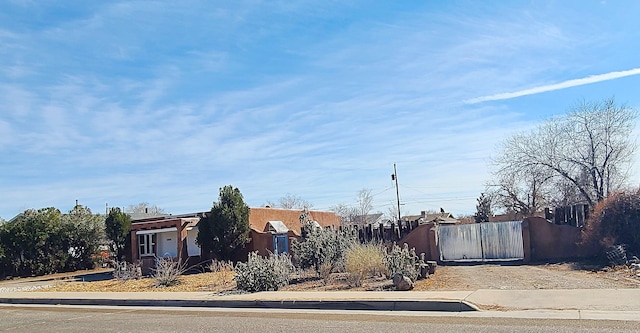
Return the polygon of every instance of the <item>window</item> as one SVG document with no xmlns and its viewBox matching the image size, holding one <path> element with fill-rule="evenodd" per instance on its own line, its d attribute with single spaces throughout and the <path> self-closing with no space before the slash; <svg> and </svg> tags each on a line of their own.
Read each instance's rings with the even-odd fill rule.
<svg viewBox="0 0 640 333">
<path fill-rule="evenodd" d="M 138 239 L 139 251 L 140 256 L 151 256 L 155 255 L 155 248 L 157 240 L 156 239 L 156 233 L 146 234 L 138 235 Z"/>
</svg>

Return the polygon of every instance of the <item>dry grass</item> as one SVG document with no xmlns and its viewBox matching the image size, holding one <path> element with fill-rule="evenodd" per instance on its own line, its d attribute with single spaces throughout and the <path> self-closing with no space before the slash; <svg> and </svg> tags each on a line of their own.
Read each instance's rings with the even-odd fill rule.
<svg viewBox="0 0 640 333">
<path fill-rule="evenodd" d="M 145 278 L 134 280 L 123 281 L 111 280 L 91 282 L 61 282 L 49 288 L 43 288 L 35 291 L 52 292 L 50 291 L 59 292 L 151 292 L 155 291 L 172 292 L 181 292 L 202 291 L 221 292 L 235 289 L 236 285 L 232 278 L 229 278 L 229 272 L 213 272 L 209 273 L 205 273 L 185 275 L 179 277 L 179 284 L 167 287 L 155 287 L 156 281 L 152 278 Z"/>
<path fill-rule="evenodd" d="M 589 281 L 593 288 L 640 288 L 640 278 L 631 277 L 632 272 L 627 268 L 608 268 L 596 271 L 576 269 L 568 263 L 542 266 L 513 266 L 504 271 L 501 266 L 491 265 L 482 265 L 469 267 L 439 266 L 435 274 L 424 280 L 415 281 L 413 291 L 487 289 L 496 288 L 492 284 L 498 283 L 507 286 L 521 282 L 516 289 L 531 289 L 535 281 L 526 279 L 543 279 L 546 284 L 538 288 L 557 288 L 553 280 L 563 280 L 570 277 L 574 281 L 582 281 L 581 283 L 571 282 L 567 288 L 582 286 Z M 225 268 L 217 272 L 184 275 L 180 277 L 180 284 L 162 288 L 154 287 L 154 279 L 146 278 L 121 282 L 113 280 L 94 282 L 58 282 L 56 286 L 32 291 L 89 292 L 123 292 L 204 291 L 216 293 L 234 290 L 236 286 L 232 276 L 236 274 Z M 327 283 L 317 276 L 315 271 L 303 271 L 296 274 L 290 285 L 280 288 L 284 291 L 347 291 L 392 290 L 392 283 L 387 279 L 381 277 L 365 278 L 361 287 L 350 287 L 346 273 L 331 273 Z"/>
<path fill-rule="evenodd" d="M 216 293 L 229 291 L 236 289 L 235 281 L 229 277 L 229 272 L 212 272 L 186 275 L 180 276 L 180 284 L 168 287 L 155 287 L 155 280 L 151 278 L 123 281 L 111 280 L 92 282 L 66 282 L 62 281 L 52 287 L 35 290 L 32 292 L 191 292 L 204 291 Z M 386 278 L 378 277 L 365 279 L 360 287 L 350 287 L 345 273 L 331 273 L 330 284 L 317 277 L 305 278 L 279 289 L 285 291 L 351 291 L 384 290 L 391 289 L 392 283 Z"/>
<path fill-rule="evenodd" d="M 381 246 L 373 244 L 365 244 L 367 245 L 358 244 L 349 249 L 345 256 L 345 269 L 347 273 L 347 281 L 350 286 L 359 287 L 361 286 L 365 279 L 380 276 L 386 272 L 386 268 L 384 264 L 384 258 L 385 252 Z"/>
</svg>

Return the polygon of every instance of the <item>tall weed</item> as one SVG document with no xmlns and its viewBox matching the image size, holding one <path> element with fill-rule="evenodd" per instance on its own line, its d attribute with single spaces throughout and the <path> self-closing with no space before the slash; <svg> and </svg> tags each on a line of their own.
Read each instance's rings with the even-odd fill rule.
<svg viewBox="0 0 640 333">
<path fill-rule="evenodd" d="M 360 287 L 364 279 L 384 274 L 386 272 L 385 259 L 385 250 L 379 245 L 373 244 L 356 244 L 349 249 L 345 255 L 345 270 L 347 273 L 347 280 L 350 286 L 356 287 Z"/>
</svg>

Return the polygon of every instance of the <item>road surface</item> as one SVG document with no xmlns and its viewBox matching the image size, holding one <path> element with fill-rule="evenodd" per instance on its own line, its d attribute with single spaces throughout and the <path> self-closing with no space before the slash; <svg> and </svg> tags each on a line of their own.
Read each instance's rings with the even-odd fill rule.
<svg viewBox="0 0 640 333">
<path fill-rule="evenodd" d="M 288 332 L 366 332 L 370 333 L 395 332 L 572 332 L 638 332 L 638 322 L 613 321 L 609 320 L 562 320 L 498 318 L 442 317 L 432 314 L 393 315 L 377 313 L 364 314 L 346 311 L 321 313 L 256 311 L 235 310 L 217 311 L 194 309 L 156 309 L 100 307 L 71 308 L 67 307 L 24 307 L 0 306 L 0 332 L 160 332 Z"/>
</svg>

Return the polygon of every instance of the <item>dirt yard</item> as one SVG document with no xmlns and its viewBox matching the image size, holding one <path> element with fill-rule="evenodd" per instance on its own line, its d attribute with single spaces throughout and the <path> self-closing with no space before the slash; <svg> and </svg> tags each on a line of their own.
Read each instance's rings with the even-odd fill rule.
<svg viewBox="0 0 640 333">
<path fill-rule="evenodd" d="M 611 269 L 572 263 L 563 263 L 559 264 L 525 265 L 505 265 L 493 264 L 458 266 L 439 266 L 435 274 L 428 279 L 416 282 L 415 290 L 466 290 L 489 289 L 518 290 L 543 289 L 607 289 L 640 288 L 640 279 L 633 277 L 632 271 L 626 268 Z"/>
<path fill-rule="evenodd" d="M 498 264 L 438 266 L 435 274 L 426 279 L 415 282 L 414 290 L 425 291 L 494 289 L 513 290 L 548 289 L 616 289 L 640 287 L 640 278 L 634 276 L 629 268 L 605 268 L 574 263 L 561 263 L 559 264 L 525 265 Z M 196 291 L 229 292 L 235 288 L 232 273 L 228 272 L 224 275 L 217 273 L 204 273 L 181 276 L 181 284 L 167 288 L 154 288 L 153 279 L 148 278 L 123 282 L 113 280 L 90 282 L 57 281 L 48 288 L 36 289 L 40 291 L 73 291 L 77 292 L 94 291 Z M 345 274 L 333 274 L 325 281 L 308 274 L 298 277 L 281 290 L 298 291 L 311 291 L 332 290 L 336 291 L 363 290 L 393 290 L 390 280 L 382 278 L 374 278 L 366 280 L 362 287 L 354 288 L 347 286 Z M 0 281 L 0 293 L 6 287 Z"/>
</svg>

